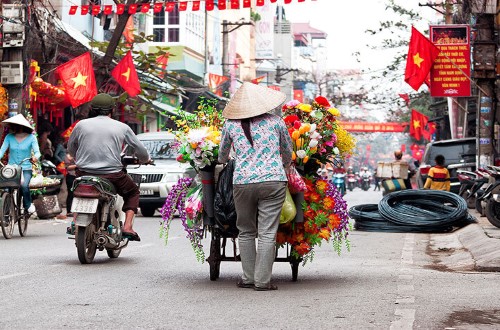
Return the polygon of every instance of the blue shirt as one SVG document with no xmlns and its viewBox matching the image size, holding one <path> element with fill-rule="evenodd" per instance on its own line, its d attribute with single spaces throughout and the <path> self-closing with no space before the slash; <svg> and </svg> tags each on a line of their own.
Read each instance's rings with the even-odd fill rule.
<svg viewBox="0 0 500 330">
<path fill-rule="evenodd" d="M 0 160 L 4 156 L 6 151 L 9 150 L 9 158 L 8 163 L 14 165 L 21 165 L 23 170 L 32 170 L 32 165 L 30 161 L 26 161 L 21 164 L 22 160 L 32 157 L 32 151 L 36 158 L 40 158 L 41 154 L 40 153 L 38 142 L 34 134 L 29 134 L 20 142 L 18 142 L 14 134 L 11 133 L 6 136 L 4 141 L 0 149 Z"/>
<path fill-rule="evenodd" d="M 240 120 L 226 120 L 222 130 L 218 161 L 223 164 L 228 161 L 231 148 L 233 145 L 235 152 L 235 168 L 233 178 L 233 184 L 245 184 L 272 181 L 287 181 L 285 170 L 291 164 L 292 158 L 292 142 L 285 124 L 281 117 L 271 114 L 265 114 L 251 120 L 250 128 L 254 146 L 252 147 L 250 143 L 244 134 Z"/>
</svg>

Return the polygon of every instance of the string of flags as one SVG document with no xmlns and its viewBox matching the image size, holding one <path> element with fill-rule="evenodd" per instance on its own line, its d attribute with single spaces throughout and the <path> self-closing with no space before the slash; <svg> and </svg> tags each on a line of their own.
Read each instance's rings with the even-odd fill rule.
<svg viewBox="0 0 500 330">
<path fill-rule="evenodd" d="M 178 11 L 186 11 L 190 9 L 193 11 L 198 11 L 202 9 L 202 1 L 205 5 L 205 11 L 213 11 L 216 7 L 220 10 L 247 8 L 251 8 L 253 3 L 257 6 L 263 6 L 267 3 L 276 3 L 278 0 L 229 0 L 230 2 L 228 6 L 228 0 L 193 0 L 191 1 L 172 1 L 136 4 L 125 5 L 127 4 L 105 5 L 92 5 L 70 6 L 69 15 L 76 15 L 79 8 L 81 16 L 89 14 L 96 16 L 100 14 L 109 15 L 115 13 L 119 15 L 127 13 L 130 14 L 143 13 L 147 13 L 152 9 L 154 13 L 159 13 L 163 11 L 172 12 L 177 5 Z M 307 0 L 283 0 L 285 5 L 294 2 L 304 2 Z"/>
</svg>

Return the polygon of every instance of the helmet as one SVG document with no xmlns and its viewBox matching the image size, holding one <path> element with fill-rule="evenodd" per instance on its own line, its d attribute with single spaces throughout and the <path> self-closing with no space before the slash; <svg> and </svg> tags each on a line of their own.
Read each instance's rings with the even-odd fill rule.
<svg viewBox="0 0 500 330">
<path fill-rule="evenodd" d="M 110 114 L 114 107 L 115 103 L 115 101 L 113 97 L 108 94 L 104 93 L 101 93 L 97 95 L 91 100 L 91 110 L 96 116 L 99 115 L 106 115 Z"/>
</svg>

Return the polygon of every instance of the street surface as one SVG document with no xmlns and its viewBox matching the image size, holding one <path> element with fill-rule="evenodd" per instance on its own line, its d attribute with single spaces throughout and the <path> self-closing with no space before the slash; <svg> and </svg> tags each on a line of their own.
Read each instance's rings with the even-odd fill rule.
<svg viewBox="0 0 500 330">
<path fill-rule="evenodd" d="M 288 263 L 275 263 L 273 275 L 279 291 L 261 292 L 236 287 L 241 265 L 237 262 L 222 262 L 219 280 L 210 282 L 208 263 L 198 263 L 178 219 L 172 224 L 168 246 L 159 237 L 159 216 L 152 218 L 137 217 L 135 228 L 141 234 L 142 242 L 131 242 L 118 259 L 109 259 L 105 252 L 98 252 L 92 265 L 80 265 L 74 244 L 66 235 L 67 220 L 35 220 L 30 222 L 28 237 L 20 238 L 17 231 L 11 240 L 0 239 L 0 275 L 2 316 L 0 320 L 0 329 L 95 329 L 109 328 L 132 329 L 136 328 L 153 329 L 330 329 L 500 329 L 500 274 L 437 267 L 436 255 L 428 245 L 434 234 L 363 232 L 353 230 L 350 235 L 351 251 L 343 251 L 341 256 L 336 255 L 332 246 L 324 245 L 318 249 L 313 262 L 299 268 L 298 282 L 291 282 L 291 269 Z M 378 202 L 382 196 L 381 192 L 364 191 L 357 188 L 345 196 L 350 206 Z M 208 257 L 209 237 L 204 240 Z"/>
</svg>

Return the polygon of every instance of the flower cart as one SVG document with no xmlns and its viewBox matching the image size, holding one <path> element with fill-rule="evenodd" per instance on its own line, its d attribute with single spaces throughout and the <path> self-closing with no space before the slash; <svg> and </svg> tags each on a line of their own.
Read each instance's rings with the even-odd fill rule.
<svg viewBox="0 0 500 330">
<path fill-rule="evenodd" d="M 293 156 L 294 166 L 288 175 L 290 193 L 284 206 L 276 239 L 277 251 L 275 262 L 289 262 L 292 269 L 292 280 L 297 281 L 299 265 L 312 261 L 314 256 L 314 247 L 320 245 L 323 241 L 331 243 L 339 255 L 344 245 L 349 249 L 348 232 L 350 228 L 347 206 L 341 194 L 331 180 L 321 178 L 317 171 L 327 164 L 340 167 L 343 158 L 352 153 L 355 147 L 355 140 L 337 121 L 340 112 L 331 106 L 324 97 L 318 97 L 310 104 L 304 104 L 297 101 L 291 101 L 283 106 L 283 118 L 288 128 L 294 147 Z M 210 269 L 210 279 L 214 281 L 220 276 L 220 266 L 222 261 L 240 261 L 236 242 L 238 233 L 235 223 L 234 208 L 228 200 L 223 202 L 222 210 L 217 210 L 221 203 L 218 199 L 221 190 L 227 190 L 223 198 L 232 199 L 232 192 L 228 193 L 227 185 L 224 181 L 232 181 L 232 171 L 227 168 L 231 166 L 214 165 L 218 155 L 218 146 L 223 119 L 213 104 L 202 102 L 193 117 L 182 117 L 175 119 L 178 125 L 179 155 L 177 159 L 181 162 L 189 162 L 200 173 L 198 178 L 181 178 L 171 190 L 161 211 L 163 221 L 159 232 L 168 242 L 168 231 L 174 215 L 178 214 L 199 262 L 207 261 Z M 205 256 L 202 241 L 206 236 L 210 232 L 210 243 L 209 256 Z M 232 243 L 232 253 L 228 252 L 228 241 Z"/>
<path fill-rule="evenodd" d="M 62 211 L 57 196 L 60 190 L 63 177 L 62 175 L 55 175 L 44 177 L 38 168 L 33 172 L 33 176 L 30 182 L 30 190 L 33 197 L 33 203 L 35 207 L 38 219 L 48 219 L 60 214 Z"/>
</svg>

